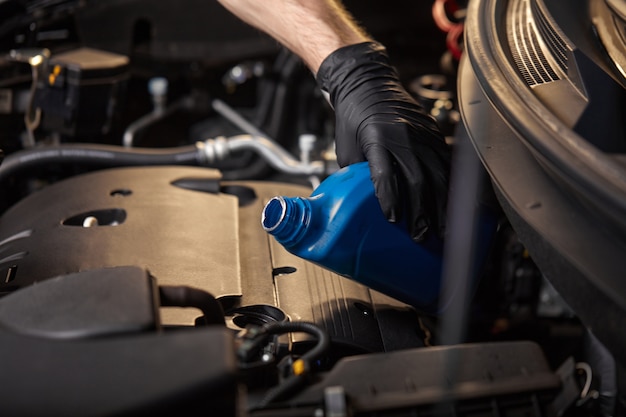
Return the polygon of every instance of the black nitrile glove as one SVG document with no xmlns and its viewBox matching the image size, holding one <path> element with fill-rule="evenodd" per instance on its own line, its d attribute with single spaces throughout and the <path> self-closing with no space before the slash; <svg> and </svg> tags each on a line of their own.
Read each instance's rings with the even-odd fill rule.
<svg viewBox="0 0 626 417">
<path fill-rule="evenodd" d="M 444 230 L 450 163 L 450 150 L 435 122 L 408 93 L 402 86 L 394 68 L 390 65 L 388 57 L 383 46 L 373 41 L 339 48 L 323 61 L 317 74 L 317 81 L 321 88 L 329 93 L 336 115 L 336 149 L 338 162 L 341 167 L 361 161 L 368 160 L 378 200 L 387 219 L 393 222 L 406 219 L 411 237 L 417 241 L 423 240 L 428 229 L 441 236 Z"/>
</svg>

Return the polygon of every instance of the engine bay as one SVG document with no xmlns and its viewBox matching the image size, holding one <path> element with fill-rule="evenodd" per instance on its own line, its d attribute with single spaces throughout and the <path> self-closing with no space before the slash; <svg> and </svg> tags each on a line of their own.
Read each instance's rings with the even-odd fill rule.
<svg viewBox="0 0 626 417">
<path fill-rule="evenodd" d="M 569 269 L 554 270 L 535 264 L 534 242 L 498 203 L 504 201 L 489 179 L 492 170 L 477 169 L 474 189 L 469 175 L 460 168 L 461 185 L 498 208 L 498 228 L 486 262 L 447 315 L 427 313 L 289 253 L 263 230 L 260 220 L 264 205 L 275 195 L 307 196 L 327 177 L 339 169 L 334 152 L 334 113 L 302 61 L 270 38 L 238 21 L 216 2 L 191 0 L 176 2 L 137 0 L 6 0 L 0 2 L 0 170 L 0 402 L 3 415 L 124 415 L 321 416 L 508 415 L 564 416 L 624 414 L 623 367 L 622 336 L 610 337 L 584 312 L 582 321 L 564 286 Z M 386 46 L 407 89 L 436 120 L 457 154 L 474 136 L 473 123 L 459 106 L 457 78 L 465 56 L 463 26 L 470 1 L 386 2 L 345 0 L 346 7 Z M 445 262 L 451 276 L 473 270 L 462 262 L 473 250 L 460 233 Z M 620 310 L 611 313 L 607 329 L 619 327 Z M 541 8 L 549 0 L 527 0 Z"/>
</svg>

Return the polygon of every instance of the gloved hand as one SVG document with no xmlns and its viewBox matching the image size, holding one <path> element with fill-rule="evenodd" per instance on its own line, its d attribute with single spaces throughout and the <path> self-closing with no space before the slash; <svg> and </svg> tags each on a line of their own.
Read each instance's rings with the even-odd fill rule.
<svg viewBox="0 0 626 417">
<path fill-rule="evenodd" d="M 344 166 L 366 160 L 368 161 L 378 200 L 387 219 L 392 222 L 406 220 L 411 237 L 416 241 L 423 240 L 429 230 L 441 236 L 444 230 L 450 163 L 450 150 L 435 122 L 408 93 L 402 86 L 394 68 L 390 64 L 384 47 L 374 41 L 341 47 L 325 59 L 318 70 L 317 79 L 319 86 L 330 94 L 330 99 L 336 115 L 336 149 L 339 166 Z"/>
</svg>

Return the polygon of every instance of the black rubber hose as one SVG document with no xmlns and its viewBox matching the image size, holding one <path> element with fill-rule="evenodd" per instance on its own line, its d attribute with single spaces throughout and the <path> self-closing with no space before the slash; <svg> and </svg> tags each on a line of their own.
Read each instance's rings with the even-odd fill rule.
<svg viewBox="0 0 626 417">
<path fill-rule="evenodd" d="M 254 351 L 272 335 L 277 335 L 294 332 L 300 332 L 309 334 L 315 336 L 317 340 L 316 345 L 302 356 L 302 359 L 308 363 L 322 355 L 327 350 L 330 345 L 330 338 L 324 330 L 312 323 L 306 322 L 274 322 L 263 325 L 256 334 L 255 339 L 245 345 L 245 352 L 241 352 L 240 357 L 245 358 L 247 354 Z"/>
<path fill-rule="evenodd" d="M 199 289 L 186 286 L 159 286 L 160 305 L 164 307 L 192 307 L 200 309 L 203 313 L 205 323 L 208 325 L 214 324 L 225 325 L 224 313 L 220 303 L 216 300 L 214 296 L 207 292 Z"/>
<path fill-rule="evenodd" d="M 6 156 L 0 167 L 0 183 L 5 181 L 10 177 L 27 170 L 51 164 L 76 164 L 100 167 L 112 167 L 158 165 L 202 165 L 202 159 L 201 152 L 193 145 L 174 148 L 149 149 L 141 148 L 127 148 L 119 146 L 107 145 L 77 144 L 63 144 L 65 145 L 50 146 L 19 151 Z"/>
<path fill-rule="evenodd" d="M 310 334 L 316 337 L 317 341 L 316 345 L 304 354 L 300 359 L 305 362 L 306 366 L 310 368 L 310 364 L 316 359 L 320 357 L 330 347 L 330 338 L 324 330 L 312 323 L 306 322 L 275 322 L 263 326 L 260 334 L 265 336 L 258 339 L 262 340 L 266 340 L 266 336 L 293 332 L 301 332 Z M 264 408 L 271 403 L 299 390 L 305 385 L 308 380 L 308 372 L 297 375 L 293 375 L 288 378 L 279 385 L 269 390 L 259 403 L 254 408 L 259 409 Z"/>
<path fill-rule="evenodd" d="M 326 332 L 315 324 L 307 322 L 274 322 L 263 326 L 268 334 L 281 334 L 293 332 L 301 332 L 309 334 L 317 338 L 317 342 L 315 346 L 304 354 L 303 354 L 301 359 L 308 363 L 322 356 L 330 346 L 330 338 Z"/>
</svg>

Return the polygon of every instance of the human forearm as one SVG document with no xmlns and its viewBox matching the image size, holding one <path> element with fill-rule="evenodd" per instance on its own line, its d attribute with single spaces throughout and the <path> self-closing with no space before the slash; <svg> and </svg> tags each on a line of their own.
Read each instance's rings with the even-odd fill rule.
<svg viewBox="0 0 626 417">
<path fill-rule="evenodd" d="M 269 34 L 303 59 L 309 68 L 316 74 L 322 61 L 331 53 L 341 47 L 370 40 L 368 36 L 352 19 L 338 0 L 217 0 L 224 6 L 244 21 Z"/>
</svg>

